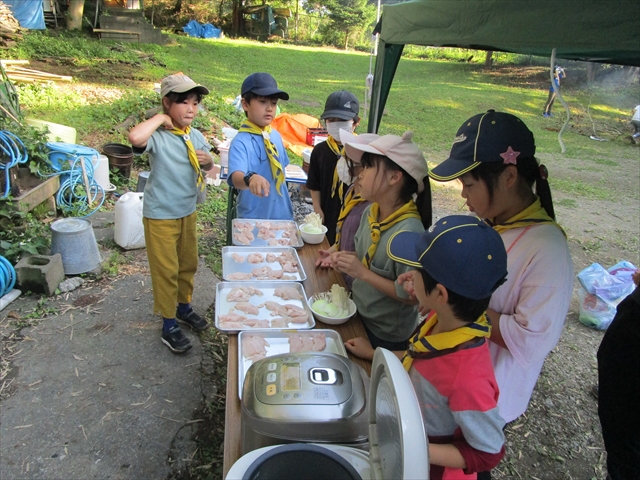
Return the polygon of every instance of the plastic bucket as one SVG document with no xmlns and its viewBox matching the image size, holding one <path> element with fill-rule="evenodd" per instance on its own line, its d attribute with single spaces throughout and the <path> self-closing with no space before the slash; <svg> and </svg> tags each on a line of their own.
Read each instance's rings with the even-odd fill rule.
<svg viewBox="0 0 640 480">
<path fill-rule="evenodd" d="M 62 171 L 67 169 L 71 165 L 65 165 L 65 162 L 73 162 L 79 157 L 83 157 L 91 162 L 92 166 L 96 166 L 99 161 L 99 154 L 95 149 L 85 146 L 62 142 L 49 142 L 45 145 L 49 148 L 48 158 L 52 168 L 56 171 Z"/>
<path fill-rule="evenodd" d="M 107 156 L 109 163 L 109 167 L 117 169 L 125 178 L 129 178 L 133 161 L 133 152 L 131 146 L 116 143 L 104 144 L 102 148 L 102 153 Z"/>
<path fill-rule="evenodd" d="M 142 213 L 144 193 L 128 192 L 119 198 L 115 206 L 114 241 L 121 247 L 128 250 L 132 249 L 145 248 L 145 243 L 143 219 Z"/>
<path fill-rule="evenodd" d="M 145 187 L 147 182 L 149 178 L 150 172 L 148 171 L 143 171 L 138 174 L 137 186 L 136 187 L 136 192 L 144 192 Z"/>
<path fill-rule="evenodd" d="M 98 163 L 94 170 L 94 178 L 97 183 L 103 188 L 105 192 L 109 192 L 115 190 L 115 187 L 110 183 L 108 158 L 104 155 L 100 155 Z"/>
<path fill-rule="evenodd" d="M 52 236 L 51 241 L 51 254 L 61 253 L 65 275 L 71 275 L 85 273 L 94 270 L 99 267 L 102 260 L 98 247 L 92 225 L 89 220 L 81 218 L 65 218 L 54 221 L 51 225 Z"/>
</svg>

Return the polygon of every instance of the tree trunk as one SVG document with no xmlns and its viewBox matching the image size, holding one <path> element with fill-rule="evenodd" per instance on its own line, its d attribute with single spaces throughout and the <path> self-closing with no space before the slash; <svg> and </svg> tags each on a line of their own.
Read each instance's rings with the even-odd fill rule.
<svg viewBox="0 0 640 480">
<path fill-rule="evenodd" d="M 344 41 L 344 45 L 343 46 L 344 50 L 347 50 L 348 46 L 349 32 L 348 29 L 345 33 Z"/>
<path fill-rule="evenodd" d="M 590 85 L 594 82 L 597 69 L 598 65 L 597 64 L 592 62 L 588 62 L 587 65 L 587 84 Z"/>
<path fill-rule="evenodd" d="M 82 24 L 84 7 L 84 0 L 70 0 L 69 5 L 68 13 L 67 30 L 79 30 L 82 28 Z"/>
<path fill-rule="evenodd" d="M 492 66 L 492 57 L 494 52 L 492 51 L 487 51 L 486 54 L 484 65 L 485 68 L 491 68 Z"/>
</svg>

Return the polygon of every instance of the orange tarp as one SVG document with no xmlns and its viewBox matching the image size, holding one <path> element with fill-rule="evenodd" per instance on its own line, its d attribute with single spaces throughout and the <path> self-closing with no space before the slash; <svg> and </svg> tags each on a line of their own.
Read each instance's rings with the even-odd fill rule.
<svg viewBox="0 0 640 480">
<path fill-rule="evenodd" d="M 284 146 L 300 156 L 303 150 L 311 147 L 306 143 L 307 131 L 310 128 L 320 128 L 321 124 L 319 120 L 314 117 L 304 114 L 294 114 L 282 113 L 273 120 L 271 126 L 281 134 Z"/>
</svg>

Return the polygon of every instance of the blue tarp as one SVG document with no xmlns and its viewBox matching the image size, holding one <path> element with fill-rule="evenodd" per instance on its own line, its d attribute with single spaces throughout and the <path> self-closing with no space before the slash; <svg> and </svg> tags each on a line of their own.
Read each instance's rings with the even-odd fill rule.
<svg viewBox="0 0 640 480">
<path fill-rule="evenodd" d="M 217 28 L 209 23 L 203 25 L 198 22 L 194 20 L 190 20 L 184 28 L 183 26 L 183 31 L 192 37 L 203 38 L 219 38 L 221 35 L 221 29 Z"/>
<path fill-rule="evenodd" d="M 19 23 L 21 27 L 29 29 L 46 29 L 44 20 L 43 5 L 42 0 L 3 0 L 10 8 L 14 16 Z"/>
</svg>

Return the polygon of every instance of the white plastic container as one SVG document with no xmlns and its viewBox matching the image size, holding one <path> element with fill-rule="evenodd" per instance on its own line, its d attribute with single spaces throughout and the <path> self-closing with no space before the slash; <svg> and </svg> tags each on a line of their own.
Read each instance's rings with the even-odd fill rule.
<svg viewBox="0 0 640 480">
<path fill-rule="evenodd" d="M 94 165 L 94 179 L 107 193 L 116 189 L 110 182 L 110 176 L 108 158 L 104 155 L 100 155 L 97 164 L 98 165 Z"/>
<path fill-rule="evenodd" d="M 218 149 L 220 153 L 220 164 L 223 168 L 228 166 L 228 156 L 230 144 L 230 141 L 225 141 L 218 145 Z"/>
<path fill-rule="evenodd" d="M 115 216 L 114 239 L 119 246 L 127 250 L 145 248 L 144 228 L 142 220 L 143 200 L 144 193 L 138 192 L 128 192 L 121 196 L 115 206 Z"/>
</svg>

